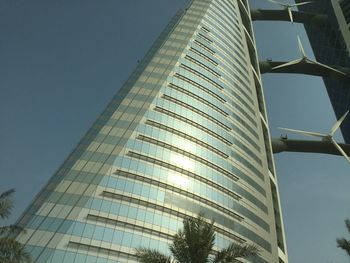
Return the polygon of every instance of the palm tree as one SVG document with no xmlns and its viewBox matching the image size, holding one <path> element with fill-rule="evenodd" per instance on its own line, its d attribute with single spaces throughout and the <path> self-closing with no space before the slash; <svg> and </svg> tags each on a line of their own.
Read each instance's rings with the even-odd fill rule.
<svg viewBox="0 0 350 263">
<path fill-rule="evenodd" d="M 350 240 L 346 240 L 345 238 L 339 238 L 335 241 L 337 241 L 337 246 L 346 251 L 346 252 L 350 257 Z M 346 227 L 349 233 L 350 233 L 350 220 L 348 219 L 346 219 L 345 222 Z"/>
<path fill-rule="evenodd" d="M 30 255 L 25 251 L 24 246 L 15 240 L 15 236 L 20 233 L 24 231 L 21 227 L 15 225 L 11 225 L 7 226 L 0 226 L 0 263 L 14 263 L 31 262 Z M 4 219 L 8 218 L 14 205 L 13 203 L 12 196 L 14 192 L 14 189 L 12 189 L 0 194 L 0 218 Z"/>
<path fill-rule="evenodd" d="M 199 214 L 197 218 L 187 218 L 183 220 L 183 229 L 181 229 L 174 235 L 173 242 L 169 247 L 172 257 L 163 254 L 155 250 L 144 248 L 136 249 L 136 255 L 141 263 L 210 263 L 208 262 L 217 263 L 226 263 L 235 262 L 235 259 L 259 255 L 259 249 L 253 245 L 240 245 L 232 243 L 226 248 L 217 252 L 213 251 L 215 237 L 214 224 L 214 220 L 210 223 L 206 222 L 202 214 Z"/>
</svg>

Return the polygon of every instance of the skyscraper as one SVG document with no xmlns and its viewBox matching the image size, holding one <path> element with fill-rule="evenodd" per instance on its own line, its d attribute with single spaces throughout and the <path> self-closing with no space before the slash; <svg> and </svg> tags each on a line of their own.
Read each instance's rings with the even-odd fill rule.
<svg viewBox="0 0 350 263">
<path fill-rule="evenodd" d="M 350 36 L 349 25 L 350 19 L 349 12 L 350 0 L 318 0 L 313 3 L 308 5 L 303 5 L 298 8 L 302 11 L 323 14 L 328 16 L 327 22 L 322 28 L 307 24 L 304 25 L 317 61 L 331 65 L 347 68 L 350 68 Z M 350 108 L 350 82 L 348 78 L 340 79 L 336 79 L 328 77 L 323 78 L 333 108 L 338 119 Z M 342 125 L 341 130 L 346 143 L 350 143 L 350 119 L 346 119 Z M 295 2 L 301 2 L 303 1 L 297 0 Z"/>
<path fill-rule="evenodd" d="M 247 2 L 242 0 L 194 0 L 185 11 L 180 12 L 174 17 L 126 82 L 70 155 L 39 194 L 18 223 L 26 228 L 27 233 L 18 237 L 32 255 L 35 262 L 135 262 L 134 249 L 141 246 L 167 251 L 167 246 L 173 235 L 182 225 L 182 218 L 189 216 L 194 217 L 200 212 L 204 212 L 206 217 L 216 221 L 217 247 L 221 248 L 232 242 L 247 242 L 257 244 L 262 250 L 261 256 L 251 262 L 287 262 L 286 252 L 276 177 L 272 156 L 262 88 L 248 6 Z"/>
</svg>

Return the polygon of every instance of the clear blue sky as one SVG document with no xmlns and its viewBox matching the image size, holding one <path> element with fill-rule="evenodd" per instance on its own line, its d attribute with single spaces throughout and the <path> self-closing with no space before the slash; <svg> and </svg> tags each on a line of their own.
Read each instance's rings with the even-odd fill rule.
<svg viewBox="0 0 350 263">
<path fill-rule="evenodd" d="M 186 5 L 187 0 L 103 0 L 59 0 L 0 0 L 0 170 L 1 178 L 0 191 L 16 187 L 16 209 L 8 222 L 14 222 L 66 157 L 122 84 L 175 12 Z M 350 216 L 350 167 L 343 158 L 325 155 L 284 153 L 275 156 L 283 208 L 290 262 L 327 263 L 348 262 L 345 253 L 336 247 L 335 237 L 348 236 L 342 220 Z M 272 136 L 279 136 L 278 126 L 327 132 L 335 120 L 322 80 L 317 77 L 297 75 L 276 75 L 270 74 L 263 77 Z M 254 25 L 260 58 L 287 59 L 298 58 L 297 33 L 301 36 L 308 54 L 312 53 L 302 26 L 283 22 L 256 22 Z M 249 0 L 253 8 L 277 8 L 272 4 L 261 0 Z M 337 139 L 343 140 L 338 133 Z"/>
</svg>

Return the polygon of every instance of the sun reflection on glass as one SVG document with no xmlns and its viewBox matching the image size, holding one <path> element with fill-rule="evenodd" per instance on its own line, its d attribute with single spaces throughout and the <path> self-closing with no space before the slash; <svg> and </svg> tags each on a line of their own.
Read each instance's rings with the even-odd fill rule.
<svg viewBox="0 0 350 263">
<path fill-rule="evenodd" d="M 194 167 L 194 162 L 189 159 L 186 158 L 179 155 L 172 155 L 171 160 L 178 166 L 185 169 L 193 169 Z"/>
<path fill-rule="evenodd" d="M 193 144 L 187 141 L 183 140 L 177 140 L 176 142 L 176 146 L 183 150 L 187 151 L 192 152 L 195 148 Z"/>
<path fill-rule="evenodd" d="M 171 174 L 169 179 L 170 179 L 171 182 L 178 186 L 186 188 L 188 187 L 188 179 L 180 175 L 175 174 Z"/>
</svg>

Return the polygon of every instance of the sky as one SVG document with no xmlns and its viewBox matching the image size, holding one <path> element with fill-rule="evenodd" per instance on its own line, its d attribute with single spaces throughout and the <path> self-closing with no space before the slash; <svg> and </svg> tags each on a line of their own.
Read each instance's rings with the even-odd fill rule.
<svg viewBox="0 0 350 263">
<path fill-rule="evenodd" d="M 5 223 L 14 222 L 67 156 L 124 82 L 170 19 L 178 9 L 186 6 L 188 0 L 100 0 L 0 0 L 0 185 L 0 192 L 12 188 L 16 189 L 15 208 L 11 217 Z M 342 236 L 350 238 L 345 229 L 344 219 L 350 216 L 350 166 L 342 157 L 316 154 L 282 153 L 275 157 L 290 262 L 327 263 L 337 263 L 349 261 L 344 252 L 336 247 L 335 239 Z M 285 127 L 322 132 L 327 132 L 336 120 L 321 78 L 301 75 L 275 74 L 264 74 L 263 81 L 271 134 L 277 138 L 282 133 L 276 127 Z M 297 35 L 301 37 L 307 54 L 313 57 L 303 26 L 286 22 L 254 22 L 254 29 L 260 59 L 288 60 L 298 58 Z M 251 8 L 279 8 L 265 0 L 250 0 Z M 336 136 L 337 140 L 343 141 L 339 131 Z M 290 134 L 288 138 L 303 138 Z"/>
</svg>

